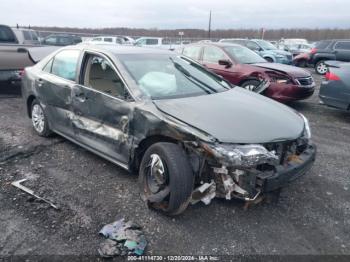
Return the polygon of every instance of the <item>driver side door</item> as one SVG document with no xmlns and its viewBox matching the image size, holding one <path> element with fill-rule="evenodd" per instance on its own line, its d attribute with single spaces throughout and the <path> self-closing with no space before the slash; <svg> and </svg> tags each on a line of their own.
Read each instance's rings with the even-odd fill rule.
<svg viewBox="0 0 350 262">
<path fill-rule="evenodd" d="M 129 135 L 129 123 L 132 118 L 132 115 L 134 102 L 128 91 L 125 83 L 111 60 L 106 55 L 90 52 L 85 52 L 83 60 L 79 85 L 73 86 L 72 93 L 73 115 L 71 120 L 76 139 L 82 144 L 108 159 L 126 168 L 128 163 L 132 139 Z"/>
</svg>

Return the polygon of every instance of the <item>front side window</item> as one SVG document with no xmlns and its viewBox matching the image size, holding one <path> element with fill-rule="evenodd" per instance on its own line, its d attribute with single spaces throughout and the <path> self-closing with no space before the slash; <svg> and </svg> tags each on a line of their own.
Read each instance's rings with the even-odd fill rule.
<svg viewBox="0 0 350 262">
<path fill-rule="evenodd" d="M 72 39 L 69 37 L 59 37 L 58 40 L 58 44 L 63 46 L 72 44 Z"/>
<path fill-rule="evenodd" d="M 255 44 L 257 43 L 251 42 L 248 41 L 246 44 L 247 47 L 252 50 L 256 51 L 260 49 L 259 45 Z"/>
<path fill-rule="evenodd" d="M 130 97 L 123 82 L 119 76 L 114 70 L 111 65 L 109 61 L 102 57 L 95 55 L 89 54 L 84 58 L 85 64 L 85 68 L 84 72 L 83 85 L 87 87 L 92 88 L 99 91 L 113 96 L 118 98 L 125 99 L 131 98 Z"/>
<path fill-rule="evenodd" d="M 200 56 L 201 47 L 199 46 L 188 46 L 183 49 L 183 55 L 184 55 L 191 58 L 195 60 L 198 60 Z"/>
<path fill-rule="evenodd" d="M 245 64 L 263 63 L 267 61 L 266 60 L 253 51 L 245 47 L 236 45 L 234 46 L 228 46 L 224 47 L 224 48 L 228 54 L 240 63 Z"/>
<path fill-rule="evenodd" d="M 269 42 L 262 40 L 257 40 L 256 42 L 265 50 L 275 50 L 278 48 Z"/>
<path fill-rule="evenodd" d="M 224 52 L 218 48 L 209 46 L 204 47 L 203 60 L 205 62 L 215 63 L 217 64 L 219 60 L 226 59 L 228 59 L 227 58 Z"/>
<path fill-rule="evenodd" d="M 54 57 L 51 70 L 51 73 L 57 76 L 64 78 L 68 80 L 75 81 L 76 77 L 76 71 L 78 60 L 80 54 L 80 50 L 63 50 Z"/>
<path fill-rule="evenodd" d="M 350 50 L 350 41 L 341 41 L 343 42 L 339 42 L 335 45 L 335 49 L 342 50 Z"/>
<path fill-rule="evenodd" d="M 118 57 L 130 75 L 134 80 L 144 95 L 149 97 L 154 100 L 159 99 L 168 99 L 204 95 L 216 93 L 228 90 L 231 86 L 224 80 L 218 76 L 206 70 L 201 66 L 184 57 L 173 55 L 160 54 L 126 55 L 119 54 Z"/>
</svg>

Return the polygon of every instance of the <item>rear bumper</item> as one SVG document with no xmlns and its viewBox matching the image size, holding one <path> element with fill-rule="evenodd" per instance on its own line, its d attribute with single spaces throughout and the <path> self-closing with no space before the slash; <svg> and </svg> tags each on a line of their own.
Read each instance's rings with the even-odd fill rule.
<svg viewBox="0 0 350 262">
<path fill-rule="evenodd" d="M 19 95 L 21 94 L 21 82 L 20 71 L 18 70 L 0 70 L 0 94 L 4 94 Z"/>
<path fill-rule="evenodd" d="M 316 156 L 316 145 L 310 144 L 306 150 L 299 156 L 301 162 L 289 162 L 287 167 L 285 166 L 277 166 L 277 170 L 274 175 L 266 178 L 261 178 L 263 182 L 263 186 L 262 188 L 263 192 L 268 192 L 276 190 L 285 186 L 292 181 L 300 177 L 306 173 L 312 166 L 315 160 Z"/>
</svg>

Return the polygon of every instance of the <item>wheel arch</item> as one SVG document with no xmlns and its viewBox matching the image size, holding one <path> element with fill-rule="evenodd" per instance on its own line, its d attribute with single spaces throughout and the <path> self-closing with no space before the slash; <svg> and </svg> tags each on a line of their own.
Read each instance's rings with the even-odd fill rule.
<svg viewBox="0 0 350 262">
<path fill-rule="evenodd" d="M 33 101 L 37 98 L 33 95 L 29 95 L 27 99 L 26 104 L 27 114 L 30 119 L 31 117 L 31 108 Z"/>
<path fill-rule="evenodd" d="M 147 149 L 151 146 L 156 143 L 163 142 L 178 144 L 180 141 L 176 139 L 169 136 L 161 135 L 151 135 L 141 140 L 137 147 L 135 148 L 131 157 L 132 158 L 130 162 L 130 169 L 134 171 L 138 171 L 143 156 Z"/>
</svg>

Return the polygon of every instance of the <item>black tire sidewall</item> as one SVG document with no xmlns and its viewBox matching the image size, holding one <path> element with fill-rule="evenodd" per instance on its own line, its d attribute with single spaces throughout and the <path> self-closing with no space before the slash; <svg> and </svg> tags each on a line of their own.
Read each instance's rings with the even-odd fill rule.
<svg viewBox="0 0 350 262">
<path fill-rule="evenodd" d="M 166 167 L 165 167 L 169 175 L 169 180 L 170 194 L 167 208 L 163 209 L 166 214 L 173 215 L 179 214 L 185 210 L 188 205 L 193 190 L 194 182 L 194 176 L 189 162 L 183 149 L 176 144 L 163 142 L 153 144 L 153 145 L 147 149 L 142 159 L 139 170 L 139 185 L 142 198 L 147 201 L 145 195 L 145 183 L 147 183 L 146 179 L 146 168 L 150 160 L 150 156 L 153 154 L 159 155 Z"/>
<path fill-rule="evenodd" d="M 250 85 L 254 85 L 255 87 L 259 86 L 260 82 L 258 80 L 252 79 L 250 80 L 244 81 L 241 87 L 245 89 L 246 89 L 246 86 Z"/>
</svg>

